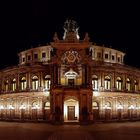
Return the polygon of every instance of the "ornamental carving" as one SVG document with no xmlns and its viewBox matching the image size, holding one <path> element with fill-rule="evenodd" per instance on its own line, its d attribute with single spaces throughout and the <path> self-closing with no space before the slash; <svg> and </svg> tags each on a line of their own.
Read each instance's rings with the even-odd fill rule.
<svg viewBox="0 0 140 140">
<path fill-rule="evenodd" d="M 77 51 L 69 50 L 71 51 L 66 51 L 62 57 L 62 62 L 65 64 L 74 64 L 79 63 L 81 58 Z"/>
</svg>

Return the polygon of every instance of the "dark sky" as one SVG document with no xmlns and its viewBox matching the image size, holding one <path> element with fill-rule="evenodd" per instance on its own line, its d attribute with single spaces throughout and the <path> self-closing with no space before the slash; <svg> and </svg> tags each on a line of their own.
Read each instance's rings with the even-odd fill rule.
<svg viewBox="0 0 140 140">
<path fill-rule="evenodd" d="M 17 53 L 24 50 L 37 46 L 39 44 L 43 44 L 48 43 L 52 40 L 54 32 L 57 32 L 61 39 L 63 35 L 63 24 L 67 18 L 76 20 L 80 28 L 79 29 L 80 38 L 83 39 L 85 32 L 88 32 L 90 37 L 90 41 L 95 42 L 102 45 L 103 44 L 108 47 L 112 45 L 112 48 L 117 49 L 126 53 L 125 60 L 125 64 L 140 68 L 140 64 L 139 61 L 140 57 L 139 52 L 139 42 L 140 32 L 139 16 L 140 18 L 139 4 L 134 2 L 111 1 L 105 0 L 102 1 L 98 0 L 82 0 L 81 2 L 78 0 L 67 0 L 63 1 L 59 0 L 48 0 L 44 1 L 38 0 L 34 0 L 29 2 L 20 1 L 16 1 L 6 2 L 1 5 L 0 17 L 1 17 L 0 31 L 1 37 L 0 42 L 1 40 L 0 49 L 1 47 L 0 62 L 0 68 L 4 68 L 8 66 L 17 65 L 18 63 L 18 58 Z"/>
</svg>

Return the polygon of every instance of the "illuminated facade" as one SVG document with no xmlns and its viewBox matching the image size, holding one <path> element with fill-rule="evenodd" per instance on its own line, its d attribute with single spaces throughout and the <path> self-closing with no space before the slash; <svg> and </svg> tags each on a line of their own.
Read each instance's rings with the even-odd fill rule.
<svg viewBox="0 0 140 140">
<path fill-rule="evenodd" d="M 84 39 L 80 40 L 78 33 L 78 27 L 76 22 L 72 20 L 67 20 L 64 25 L 64 35 L 61 41 L 55 32 L 53 40 L 50 45 L 42 46 L 23 51 L 18 54 L 19 58 L 19 64 L 16 66 L 6 68 L 0 71 L 0 120 L 44 120 L 54 122 L 58 121 L 59 122 L 75 121 L 80 122 L 85 121 L 116 120 L 123 120 L 140 119 L 140 70 L 136 68 L 131 67 L 124 64 L 124 53 L 111 48 L 97 45 L 89 41 L 89 37 L 86 32 Z"/>
</svg>

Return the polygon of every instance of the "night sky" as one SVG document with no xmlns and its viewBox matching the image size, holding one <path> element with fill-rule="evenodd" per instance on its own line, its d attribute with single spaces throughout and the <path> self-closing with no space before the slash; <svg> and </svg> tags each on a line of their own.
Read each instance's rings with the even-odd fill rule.
<svg viewBox="0 0 140 140">
<path fill-rule="evenodd" d="M 59 0 L 48 0 L 44 1 L 38 0 L 34 0 L 29 2 L 20 1 L 16 1 L 6 2 L 1 4 L 0 19 L 1 22 L 0 27 L 1 40 L 0 46 L 1 50 L 0 57 L 0 69 L 10 66 L 17 65 L 18 63 L 18 58 L 17 53 L 18 53 L 27 49 L 38 46 L 40 44 L 45 44 L 51 42 L 55 31 L 58 33 L 60 39 L 62 39 L 63 33 L 63 25 L 66 19 L 73 19 L 78 22 L 79 27 L 79 31 L 80 39 L 82 39 L 87 31 L 90 37 L 90 41 L 95 42 L 98 44 L 103 45 L 117 49 L 126 53 L 125 60 L 125 64 L 135 67 L 140 68 L 140 56 L 139 49 L 140 45 L 139 41 L 140 35 L 140 31 L 139 16 L 140 18 L 139 4 L 133 2 L 111 1 L 103 0 L 102 2 L 98 0 L 98 2 L 93 0 L 82 0 L 81 2 L 78 0 L 67 0 L 63 1 Z"/>
</svg>

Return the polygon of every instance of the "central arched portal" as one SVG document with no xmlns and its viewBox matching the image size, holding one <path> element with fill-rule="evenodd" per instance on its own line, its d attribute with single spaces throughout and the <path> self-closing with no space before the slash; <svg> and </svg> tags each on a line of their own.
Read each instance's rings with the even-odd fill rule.
<svg viewBox="0 0 140 140">
<path fill-rule="evenodd" d="M 72 98 L 69 98 L 65 100 L 64 103 L 64 121 L 67 122 L 67 121 L 70 122 L 79 121 L 79 103 L 76 99 Z"/>
</svg>

